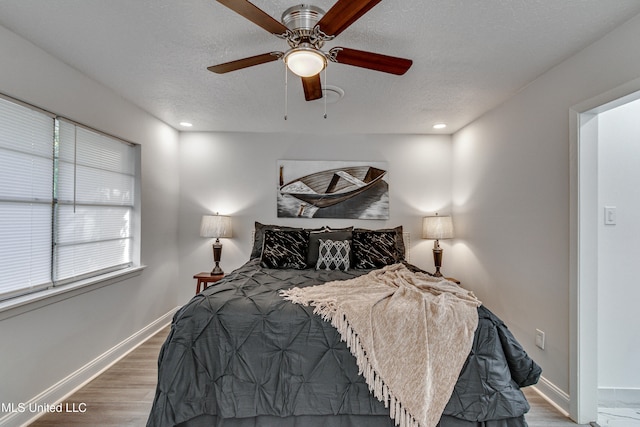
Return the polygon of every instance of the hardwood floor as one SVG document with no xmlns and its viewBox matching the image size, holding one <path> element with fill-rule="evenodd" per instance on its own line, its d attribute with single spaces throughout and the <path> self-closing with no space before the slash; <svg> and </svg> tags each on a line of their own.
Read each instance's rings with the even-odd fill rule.
<svg viewBox="0 0 640 427">
<path fill-rule="evenodd" d="M 30 425 L 34 427 L 87 426 L 112 427 L 145 426 L 154 396 L 157 377 L 157 359 L 159 350 L 169 331 L 169 327 L 166 327 L 73 395 L 65 401 L 69 412 L 55 413 L 47 413 Z M 531 405 L 531 410 L 526 417 L 529 427 L 575 427 L 579 426 L 560 413 L 533 390 L 523 389 Z"/>
<path fill-rule="evenodd" d="M 74 404 L 76 409 L 85 409 L 84 412 L 47 413 L 30 425 L 42 427 L 49 426 L 83 426 L 110 427 L 145 426 L 153 401 L 157 379 L 157 360 L 160 348 L 169 333 L 169 327 L 167 326 L 84 387 L 79 390 L 65 401 L 72 409 Z M 87 405 L 82 408 L 81 404 Z"/>
<path fill-rule="evenodd" d="M 530 388 L 524 388 L 523 390 L 526 397 L 530 404 L 531 408 L 530 412 L 525 416 L 529 427 L 573 427 L 584 426 L 591 427 L 590 424 L 578 424 L 574 422 L 569 418 L 565 416 L 543 398 L 535 391 Z"/>
</svg>

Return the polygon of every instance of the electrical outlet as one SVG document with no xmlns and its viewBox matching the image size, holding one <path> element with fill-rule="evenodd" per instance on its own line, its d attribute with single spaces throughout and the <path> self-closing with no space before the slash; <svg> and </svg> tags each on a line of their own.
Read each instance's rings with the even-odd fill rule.
<svg viewBox="0 0 640 427">
<path fill-rule="evenodd" d="M 545 332 L 542 331 L 538 329 L 536 329 L 535 342 L 536 346 L 544 350 L 545 346 Z"/>
</svg>

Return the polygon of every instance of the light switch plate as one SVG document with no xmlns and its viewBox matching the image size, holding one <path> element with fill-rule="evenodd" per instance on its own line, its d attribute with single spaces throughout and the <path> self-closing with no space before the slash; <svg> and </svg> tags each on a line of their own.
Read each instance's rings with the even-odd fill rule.
<svg viewBox="0 0 640 427">
<path fill-rule="evenodd" d="M 545 332 L 539 329 L 536 329 L 535 342 L 536 346 L 544 350 L 545 346 Z"/>
<path fill-rule="evenodd" d="M 604 211 L 604 221 L 605 225 L 616 225 L 617 221 L 617 211 L 615 206 L 605 206 Z"/>
</svg>

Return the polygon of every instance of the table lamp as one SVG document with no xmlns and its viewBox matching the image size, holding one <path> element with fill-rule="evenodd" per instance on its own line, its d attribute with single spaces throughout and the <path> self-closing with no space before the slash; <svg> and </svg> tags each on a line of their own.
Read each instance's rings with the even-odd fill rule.
<svg viewBox="0 0 640 427">
<path fill-rule="evenodd" d="M 217 215 L 203 215 L 201 223 L 200 232 L 200 237 L 212 238 L 216 239 L 212 246 L 213 246 L 213 256 L 215 265 L 211 273 L 213 275 L 220 275 L 224 274 L 223 270 L 220 268 L 219 263 L 221 258 L 222 246 L 219 239 L 232 237 L 231 217 L 215 214 Z"/>
<path fill-rule="evenodd" d="M 442 249 L 439 245 L 439 240 L 453 238 L 453 225 L 451 216 L 439 216 L 436 212 L 436 216 L 424 217 L 423 220 L 423 226 L 422 237 L 425 239 L 435 240 L 433 250 L 434 262 L 436 270 L 433 276 L 441 277 L 440 268 L 442 264 Z"/>
</svg>

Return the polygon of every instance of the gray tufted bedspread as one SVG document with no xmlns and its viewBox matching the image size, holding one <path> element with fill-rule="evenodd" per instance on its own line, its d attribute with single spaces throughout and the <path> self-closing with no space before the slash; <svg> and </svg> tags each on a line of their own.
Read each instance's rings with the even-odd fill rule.
<svg viewBox="0 0 640 427">
<path fill-rule="evenodd" d="M 371 270 L 328 271 L 279 269 L 267 269 L 259 266 L 259 260 L 253 259 L 195 297 L 176 313 L 169 335 L 160 352 L 158 363 L 158 386 L 147 426 L 171 426 L 204 417 L 216 420 L 272 416 L 279 417 L 329 415 L 389 415 L 389 410 L 369 393 L 367 384 L 358 372 L 355 360 L 335 329 L 312 312 L 313 308 L 289 303 L 279 296 L 280 289 L 311 286 L 334 280 L 351 279 Z M 479 324 L 472 349 L 440 424 L 446 426 L 445 418 L 455 421 L 449 425 L 476 425 L 475 421 L 514 419 L 496 426 L 526 426 L 523 415 L 530 408 L 519 387 L 536 383 L 541 370 L 527 355 L 501 321 L 484 307 L 479 307 Z"/>
</svg>

